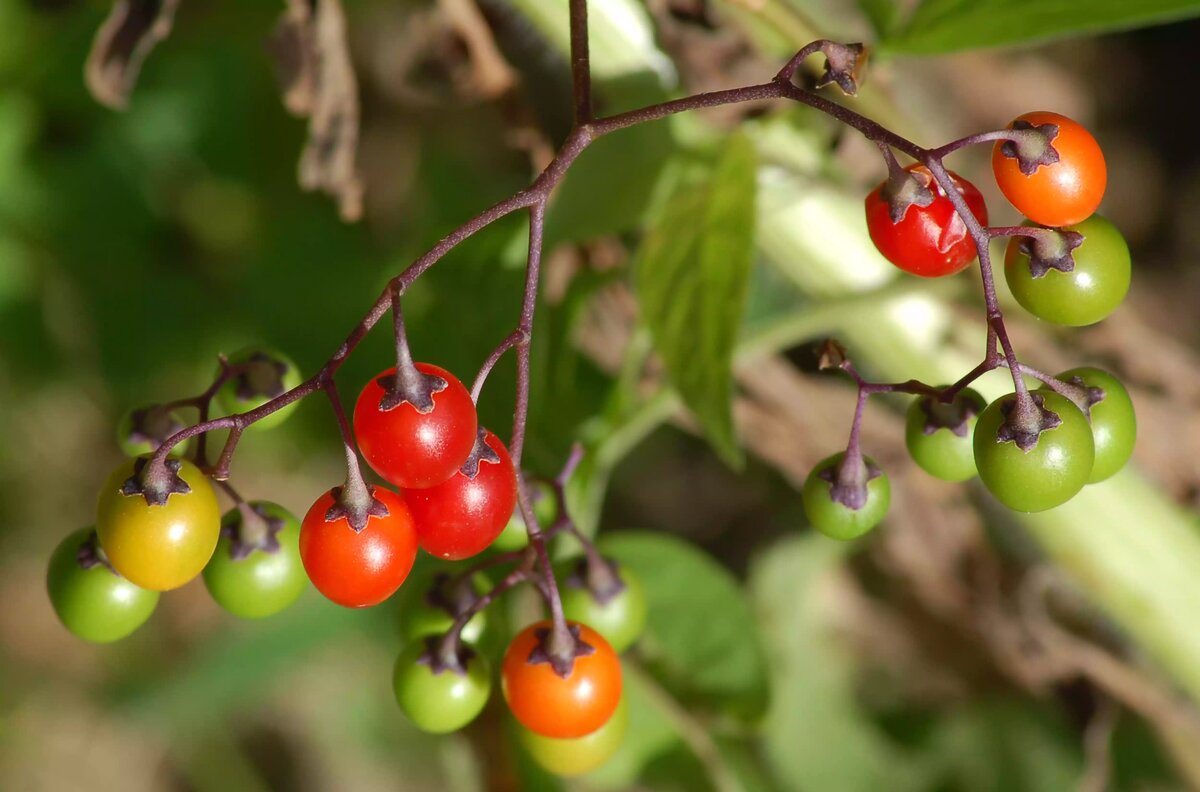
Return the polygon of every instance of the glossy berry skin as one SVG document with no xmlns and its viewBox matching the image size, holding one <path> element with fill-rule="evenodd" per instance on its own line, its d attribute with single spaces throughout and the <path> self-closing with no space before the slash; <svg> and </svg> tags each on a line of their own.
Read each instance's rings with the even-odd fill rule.
<svg viewBox="0 0 1200 792">
<path fill-rule="evenodd" d="M 813 527 L 830 538 L 846 541 L 862 536 L 876 526 L 886 514 L 890 503 L 890 484 L 884 472 L 867 482 L 868 500 L 862 508 L 854 510 L 832 499 L 830 482 L 820 477 L 823 471 L 833 469 L 842 463 L 846 452 L 840 452 L 823 460 L 814 467 L 804 483 L 801 493 L 804 510 Z M 874 461 L 864 456 L 865 463 L 872 465 Z"/>
<path fill-rule="evenodd" d="M 489 430 L 483 440 L 499 458 L 498 462 L 481 460 L 475 478 L 468 478 L 460 469 L 446 482 L 424 489 L 406 490 L 404 495 L 412 514 L 422 549 L 434 556 L 450 560 L 460 560 L 478 554 L 488 547 L 503 530 L 513 511 L 517 499 L 515 470 L 504 444 Z"/>
<path fill-rule="evenodd" d="M 1058 415 L 1062 422 L 1059 426 L 1041 432 L 1035 446 L 1024 452 L 1012 441 L 998 442 L 997 433 L 1005 419 L 1004 406 L 1015 402 L 1015 395 L 1011 394 L 991 403 L 980 416 L 974 434 L 974 454 L 980 478 L 989 491 L 1008 508 L 1021 512 L 1039 512 L 1061 505 L 1077 494 L 1088 481 L 1093 470 L 1095 447 L 1091 428 L 1086 418 L 1075 404 L 1057 393 L 1038 391 L 1044 399 L 1044 408 Z"/>
<path fill-rule="evenodd" d="M 1074 267 L 1069 273 L 1050 268 L 1038 278 L 1031 274 L 1029 255 L 1021 251 L 1022 238 L 1011 237 L 1005 254 L 1005 278 L 1019 304 L 1032 314 L 1044 320 L 1067 326 L 1085 326 L 1101 321 L 1121 304 L 1129 289 L 1131 277 L 1131 261 L 1129 249 L 1123 237 L 1113 224 L 1099 215 L 1094 215 L 1065 229 L 1084 235 L 1084 242 L 1072 252 Z"/>
<path fill-rule="evenodd" d="M 1004 153 L 1004 141 L 998 141 L 993 150 L 992 167 L 999 188 L 1016 209 L 1031 220 L 1042 225 L 1057 227 L 1072 225 L 1083 221 L 1096 211 L 1104 195 L 1107 178 L 1106 164 L 1101 148 L 1093 136 L 1080 124 L 1058 113 L 1040 111 L 1022 114 L 1010 124 L 1010 129 L 1020 121 L 1037 127 L 1052 123 L 1059 128 L 1050 144 L 1058 154 L 1058 161 L 1050 165 L 1042 164 L 1029 176 L 1021 172 L 1018 159 Z"/>
<path fill-rule="evenodd" d="M 909 273 L 923 277 L 939 277 L 954 274 L 964 269 L 976 256 L 975 244 L 950 200 L 924 165 L 912 165 L 905 168 L 924 183 L 935 197 L 928 206 L 909 205 L 899 223 L 892 223 L 889 204 L 882 194 L 887 182 L 879 185 L 866 197 L 865 206 L 868 229 L 872 240 L 881 254 L 897 267 Z M 971 183 L 950 171 L 950 176 L 970 209 L 983 225 L 987 224 L 987 210 L 983 196 Z"/>
<path fill-rule="evenodd" d="M 586 586 L 565 582 L 559 586 L 564 616 L 569 620 L 586 624 L 601 634 L 618 654 L 623 652 L 635 642 L 644 629 L 647 617 L 647 606 L 643 587 L 638 577 L 626 565 L 618 568 L 618 574 L 625 587 L 602 604 L 597 600 Z"/>
<path fill-rule="evenodd" d="M 46 582 L 48 593 L 57 616 L 64 626 L 78 638 L 95 643 L 109 643 L 126 637 L 148 620 L 159 600 L 159 593 L 137 587 L 102 564 L 98 563 L 85 569 L 80 564 L 77 557 L 80 550 L 93 537 L 94 529 L 88 528 L 73 532 L 58 545 L 51 557 Z"/>
<path fill-rule="evenodd" d="M 416 363 L 416 368 L 422 373 L 439 377 L 448 384 L 444 389 L 432 394 L 434 409 L 422 415 L 411 403 L 403 402 L 389 410 L 380 410 L 380 403 L 387 393 L 378 380 L 395 374 L 394 368 L 383 372 L 368 383 L 360 393 L 354 409 L 354 429 L 361 451 L 373 469 L 382 477 L 397 487 L 406 489 L 432 487 L 449 479 L 466 460 L 474 445 L 477 432 L 477 415 L 470 394 L 460 381 L 443 368 L 426 363 Z"/>
<path fill-rule="evenodd" d="M 571 673 L 565 678 L 559 676 L 548 662 L 529 663 L 529 656 L 540 643 L 539 632 L 551 628 L 551 621 L 542 621 L 525 628 L 511 642 L 504 657 L 501 676 L 504 696 L 513 714 L 524 727 L 540 735 L 557 738 L 576 738 L 592 733 L 605 724 L 613 714 L 621 698 L 622 680 L 618 656 L 603 637 L 585 625 L 578 625 L 580 639 L 595 649 L 592 653 L 575 657 Z"/>
<path fill-rule="evenodd" d="M 986 400 L 974 390 L 967 388 L 958 393 L 951 404 L 944 404 L 927 397 L 920 397 L 913 400 L 907 412 L 905 437 L 907 449 L 916 463 L 929 474 L 944 481 L 959 482 L 974 478 L 976 472 L 972 442 L 973 431 L 979 415 L 986 408 Z M 966 432 L 959 434 L 947 426 L 938 426 L 931 434 L 925 431 L 930 422 L 929 409 L 936 415 L 941 412 L 947 417 L 943 423 L 957 423 L 959 416 L 963 415 L 964 405 L 971 414 L 963 423 Z"/>
<path fill-rule="evenodd" d="M 264 347 L 247 347 L 228 356 L 229 364 L 244 367 L 243 371 L 229 380 L 221 387 L 216 396 L 217 405 L 228 413 L 241 413 L 255 409 L 301 383 L 300 371 L 293 361 L 276 350 Z M 276 427 L 285 421 L 296 409 L 298 402 L 293 402 L 250 425 L 260 430 Z"/>
<path fill-rule="evenodd" d="M 135 585 L 155 591 L 166 591 L 183 585 L 199 575 L 212 556 L 219 537 L 220 513 L 216 496 L 208 480 L 201 471 L 189 462 L 181 461 L 178 475 L 190 488 L 191 492 L 170 494 L 165 505 L 150 505 L 141 494 L 124 495 L 121 488 L 134 473 L 136 461 L 131 459 L 117 467 L 102 487 L 98 501 L 96 527 L 100 542 L 113 568 Z"/>
<path fill-rule="evenodd" d="M 626 734 L 628 725 L 628 707 L 623 697 L 611 718 L 597 730 L 583 737 L 562 739 L 543 736 L 522 727 L 518 728 L 520 742 L 533 759 L 544 769 L 554 774 L 565 777 L 576 777 L 597 769 L 610 759 L 619 748 Z"/>
<path fill-rule="evenodd" d="M 253 549 L 248 556 L 237 559 L 232 557 L 233 543 L 231 536 L 223 535 L 212 558 L 204 569 L 203 578 L 210 595 L 224 609 L 236 616 L 247 619 L 265 618 L 285 609 L 297 600 L 309 583 L 299 553 L 300 524 L 296 517 L 277 503 L 257 501 L 249 504 L 271 519 L 280 521 L 283 525 L 274 535 L 277 546 L 275 550 Z M 223 533 L 229 533 L 232 527 L 241 523 L 243 516 L 236 508 L 226 514 L 222 521 Z"/>
<path fill-rule="evenodd" d="M 415 560 L 417 544 L 412 518 L 404 501 L 398 494 L 381 487 L 373 487 L 373 496 L 389 510 L 387 516 L 370 516 L 362 531 L 357 533 L 343 516 L 327 523 L 326 514 L 334 504 L 334 495 L 329 491 L 317 499 L 302 521 L 299 542 L 299 551 L 306 573 L 315 587 L 330 600 L 345 607 L 358 608 L 376 605 L 390 597 L 405 580 Z"/>
<path fill-rule="evenodd" d="M 1059 373 L 1056 378 L 1071 383 L 1076 377 L 1080 378 L 1085 386 L 1101 388 L 1105 394 L 1102 400 L 1090 406 L 1087 412 L 1095 444 L 1095 460 L 1089 483 L 1095 483 L 1107 479 L 1123 468 L 1132 455 L 1136 443 L 1137 425 L 1133 403 L 1126 388 L 1114 375 L 1094 367 L 1079 367 Z"/>
<path fill-rule="evenodd" d="M 420 662 L 421 655 L 429 648 L 424 641 L 417 641 L 406 648 L 397 659 L 393 673 L 393 689 L 398 704 L 407 717 L 419 728 L 427 732 L 440 734 L 455 731 L 465 726 L 477 717 L 487 703 L 491 689 L 491 673 L 486 658 L 478 652 L 471 653 L 463 673 L 447 669 L 435 674 L 428 662 Z"/>
</svg>

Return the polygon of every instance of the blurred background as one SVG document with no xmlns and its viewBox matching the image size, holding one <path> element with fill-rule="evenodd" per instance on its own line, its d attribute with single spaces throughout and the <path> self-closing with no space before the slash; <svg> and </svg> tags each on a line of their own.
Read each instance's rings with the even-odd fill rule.
<svg viewBox="0 0 1200 792">
<path fill-rule="evenodd" d="M 1132 468 L 1052 512 L 1025 518 L 1002 509 L 977 485 L 947 485 L 927 477 L 905 456 L 902 400 L 872 402 L 864 429 L 866 449 L 892 476 L 893 511 L 873 536 L 844 546 L 806 526 L 797 489 L 813 463 L 844 446 L 855 399 L 846 380 L 815 372 L 814 342 L 835 334 L 872 379 L 954 380 L 978 361 L 984 338 L 977 269 L 936 284 L 900 277 L 869 245 L 860 201 L 885 172 L 874 147 L 809 110 L 775 105 L 734 106 L 629 130 L 594 145 L 567 178 L 550 212 L 544 289 L 534 337 L 535 374 L 527 469 L 552 475 L 578 440 L 588 452 L 573 493 L 579 524 L 646 581 L 652 614 L 646 637 L 624 658 L 632 726 L 618 755 L 598 772 L 568 783 L 541 772 L 520 750 L 498 694 L 478 723 L 449 738 L 420 735 L 397 710 L 389 681 L 405 607 L 428 563 L 394 601 L 362 613 L 338 609 L 310 591 L 292 610 L 256 624 L 220 612 L 198 580 L 164 598 L 149 624 L 124 642 L 99 648 L 74 640 L 56 621 L 43 584 L 48 555 L 65 534 L 93 521 L 95 489 L 119 461 L 114 422 L 128 407 L 202 391 L 220 353 L 258 342 L 280 348 L 311 373 L 334 351 L 392 274 L 468 217 L 527 184 L 571 124 L 563 0 L 344 0 L 350 76 L 318 89 L 318 103 L 361 100 L 360 138 L 333 141 L 332 198 L 296 184 L 309 126 L 284 109 L 279 81 L 293 66 L 270 41 L 282 4 L 183 1 L 170 36 L 149 55 L 124 112 L 103 108 L 87 90 L 83 67 L 110 6 L 98 0 L 0 0 L 0 595 L 0 790 L 457 790 L 560 789 L 910 791 L 1200 790 L 1200 306 L 1198 112 L 1186 89 L 1198 75 L 1199 3 L 836 0 L 593 0 L 591 37 L 600 112 L 768 79 L 797 47 L 819 36 L 877 44 L 856 108 L 926 146 L 1002 125 L 1025 110 L 1052 109 L 1085 123 L 1103 145 L 1111 173 L 1104 208 L 1134 249 L 1135 283 L 1124 307 L 1098 327 L 1070 331 L 1044 325 L 1007 302 L 1016 349 L 1044 371 L 1098 364 L 1125 378 L 1138 409 L 1140 437 Z M 755 150 L 755 256 L 733 356 L 733 433 L 706 438 L 669 390 L 639 315 L 635 274 L 643 244 L 688 180 L 707 178 L 734 128 Z M 415 354 L 468 378 L 517 319 L 526 235 L 523 217 L 508 217 L 464 244 L 423 278 L 405 303 Z M 274 500 L 299 513 L 344 474 L 327 404 L 311 399 L 284 428 L 245 436 L 232 475 L 246 496 Z M 390 338 L 375 332 L 338 375 L 346 399 L 388 364 Z M 962 152 L 949 164 L 985 191 L 995 225 L 1019 221 L 992 184 L 986 150 Z M 504 436 L 512 419 L 512 360 L 487 384 L 480 419 Z M 532 615 L 528 597 L 510 597 L 495 611 L 493 649 Z M 355 157 L 365 196 L 358 221 L 353 174 L 338 157 Z M 1001 373 L 981 384 L 990 397 L 1005 390 Z"/>
</svg>

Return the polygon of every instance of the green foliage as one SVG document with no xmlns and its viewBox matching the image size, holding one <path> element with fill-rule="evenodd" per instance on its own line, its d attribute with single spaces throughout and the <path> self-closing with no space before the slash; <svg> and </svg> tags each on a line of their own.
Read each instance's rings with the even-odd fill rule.
<svg viewBox="0 0 1200 792">
<path fill-rule="evenodd" d="M 668 686 L 686 700 L 693 699 L 749 718 L 759 714 L 766 705 L 767 691 L 763 653 L 755 632 L 748 602 L 733 576 L 714 560 L 683 540 L 659 533 L 621 532 L 602 536 L 600 549 L 631 569 L 643 580 L 649 611 L 647 626 L 640 644 L 642 654 Z"/>
<path fill-rule="evenodd" d="M 842 792 L 869 792 L 883 788 L 898 792 L 920 789 L 924 769 L 901 753 L 871 721 L 856 700 L 852 677 L 843 652 L 828 640 L 821 615 L 817 610 L 819 586 L 826 584 L 842 555 L 841 547 L 820 537 L 813 536 L 776 545 L 754 568 L 749 587 L 770 662 L 772 704 L 763 727 L 763 747 L 767 762 L 782 787 L 787 790 L 836 789 Z"/>
<path fill-rule="evenodd" d="M 899 30 L 882 41 L 883 48 L 890 52 L 909 54 L 925 54 L 1034 43 L 1062 37 L 1128 29 L 1188 18 L 1200 14 L 1200 2 L 1194 0 L 1013 0 L 923 0 Z M 883 0 L 859 0 L 875 19 L 883 18 L 878 9 Z"/>
<path fill-rule="evenodd" d="M 710 174 L 701 184 L 683 182 L 673 194 L 640 247 L 635 264 L 637 291 L 643 316 L 664 363 L 670 382 L 696 417 L 714 448 L 726 462 L 740 467 L 743 455 L 734 435 L 731 408 L 733 346 L 739 334 L 753 260 L 757 154 L 749 140 L 739 135 L 730 136 Z"/>
</svg>

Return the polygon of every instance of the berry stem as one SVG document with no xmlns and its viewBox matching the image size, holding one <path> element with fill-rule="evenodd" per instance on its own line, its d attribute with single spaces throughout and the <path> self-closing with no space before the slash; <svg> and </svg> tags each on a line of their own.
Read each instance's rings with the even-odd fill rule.
<svg viewBox="0 0 1200 792">
<path fill-rule="evenodd" d="M 391 288 L 391 309 L 393 316 L 393 329 L 396 364 L 396 386 L 401 394 L 408 396 L 420 390 L 423 384 L 422 377 L 415 364 L 407 340 L 407 334 L 401 306 L 403 288 L 396 286 Z M 410 403 L 415 400 L 409 398 Z"/>
<path fill-rule="evenodd" d="M 252 507 L 228 481 L 218 480 L 216 484 L 234 503 L 242 519 L 236 524 L 236 531 L 235 542 L 252 547 L 264 547 L 271 529 L 265 518 Z"/>
<path fill-rule="evenodd" d="M 477 614 L 488 607 L 497 598 L 506 591 L 529 579 L 535 560 L 532 554 L 524 553 L 527 560 L 513 570 L 504 578 L 486 592 L 477 596 L 471 604 L 460 612 L 441 640 L 437 650 L 441 662 L 448 667 L 457 667 L 461 649 L 461 634 L 467 623 Z"/>
<path fill-rule="evenodd" d="M 543 246 L 546 203 L 544 199 L 530 207 L 530 224 L 526 281 L 517 331 L 519 337 L 515 345 L 517 360 L 517 390 L 512 437 L 509 446 L 509 452 L 515 467 L 520 469 L 527 422 L 530 380 L 530 343 L 539 285 L 541 257 Z"/>
<path fill-rule="evenodd" d="M 545 650 L 551 658 L 555 668 L 571 668 L 574 661 L 576 644 L 574 637 L 570 634 L 564 617 L 560 595 L 546 547 L 546 535 L 542 533 L 528 494 L 528 489 L 523 476 L 518 476 L 518 502 L 529 533 L 529 541 L 537 560 L 538 572 L 538 585 L 544 596 L 551 613 L 552 628 L 544 643 Z"/>
<path fill-rule="evenodd" d="M 518 328 L 512 332 L 494 349 L 478 372 L 472 386 L 471 393 L 472 400 L 477 404 L 480 394 L 487 379 L 494 367 L 508 350 L 515 348 L 519 343 L 528 342 L 527 334 Z"/>
<path fill-rule="evenodd" d="M 970 146 L 1000 141 L 1010 141 L 1019 142 L 1025 139 L 1031 139 L 1030 130 L 1003 129 L 970 135 L 929 150 L 929 155 L 940 160 L 951 153 Z M 1035 132 L 1032 133 L 1044 142 L 1044 137 Z"/>
<path fill-rule="evenodd" d="M 590 60 L 588 34 L 587 0 L 570 0 L 569 5 L 570 27 L 570 42 L 574 103 L 574 117 L 576 126 L 590 122 L 593 118 Z"/>
<path fill-rule="evenodd" d="M 345 483 L 337 499 L 348 515 L 348 520 L 352 526 L 365 525 L 373 497 L 363 478 L 356 448 L 348 419 L 334 382 L 331 378 L 323 388 L 335 414 L 343 443 L 346 463 L 346 476 Z"/>
</svg>

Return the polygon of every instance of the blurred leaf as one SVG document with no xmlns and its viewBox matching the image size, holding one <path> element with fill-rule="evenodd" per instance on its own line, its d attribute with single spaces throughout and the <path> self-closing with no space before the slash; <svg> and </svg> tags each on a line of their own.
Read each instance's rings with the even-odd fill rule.
<svg viewBox="0 0 1200 792">
<path fill-rule="evenodd" d="M 210 635 L 189 653 L 184 664 L 153 677 L 141 674 L 122 680 L 112 693 L 116 703 L 135 713 L 173 723 L 185 722 L 190 719 L 217 719 L 253 703 L 256 698 L 271 692 L 270 683 L 281 673 L 304 662 L 306 652 L 335 641 L 344 634 L 368 625 L 379 636 L 389 636 L 386 626 L 376 623 L 387 615 L 384 609 L 353 611 L 338 607 L 311 591 L 295 606 L 272 618 L 250 624 L 237 624 L 227 632 Z"/>
<path fill-rule="evenodd" d="M 938 721 L 938 729 L 932 740 L 937 760 L 950 768 L 945 782 L 950 788 L 967 792 L 1006 792 L 1011 789 L 1026 792 L 1054 792 L 1074 788 L 1083 768 L 1083 761 L 1077 734 L 1050 711 L 1027 702 L 1006 700 L 985 700 L 949 714 Z"/>
<path fill-rule="evenodd" d="M 886 39 L 895 26 L 898 16 L 895 0 L 857 0 L 860 9 L 870 22 L 878 39 Z"/>
<path fill-rule="evenodd" d="M 642 311 L 671 382 L 702 427 L 707 438 L 726 462 L 739 467 L 744 458 L 734 436 L 731 408 L 732 383 L 731 356 L 744 311 L 753 256 L 757 155 L 748 138 L 738 134 L 731 136 L 706 183 L 679 187 L 639 249 L 636 265 L 636 283 Z"/>
<path fill-rule="evenodd" d="M 1069 36 L 1135 28 L 1182 19 L 1200 14 L 1200 0 L 1017 0 L 924 0 L 896 36 L 884 42 L 889 52 L 924 54 L 1006 45 L 1025 44 Z"/>
<path fill-rule="evenodd" d="M 601 236 L 639 228 L 654 196 L 655 190 L 675 147 L 668 124 L 660 123 L 646 125 L 613 134 L 592 144 L 575 163 L 559 189 L 547 217 L 546 241 L 549 249 L 562 242 L 585 242 Z"/>
<path fill-rule="evenodd" d="M 657 757 L 668 752 L 682 744 L 677 730 L 662 706 L 662 691 L 650 690 L 654 683 L 630 661 L 623 662 L 623 692 L 629 712 L 627 733 L 617 753 L 607 762 L 587 777 L 590 785 L 608 789 L 628 789 L 641 778 L 645 767 Z"/>
<path fill-rule="evenodd" d="M 850 655 L 842 653 L 823 623 L 821 585 L 845 552 L 844 546 L 811 535 L 777 544 L 759 559 L 751 571 L 750 592 L 758 614 L 758 624 L 766 646 L 773 699 L 762 730 L 765 756 L 782 788 L 794 790 L 837 790 L 841 792 L 874 792 L 881 789 L 897 792 L 921 788 L 925 769 L 892 745 L 861 708 L 855 696 Z"/>
<path fill-rule="evenodd" d="M 725 707 L 744 717 L 755 717 L 765 709 L 767 694 L 764 660 L 749 606 L 735 579 L 724 567 L 682 539 L 660 534 L 624 531 L 603 536 L 600 541 L 601 550 L 627 565 L 642 579 L 649 606 L 649 622 L 640 646 L 642 655 L 667 687 L 685 701 L 694 696 Z"/>
</svg>

